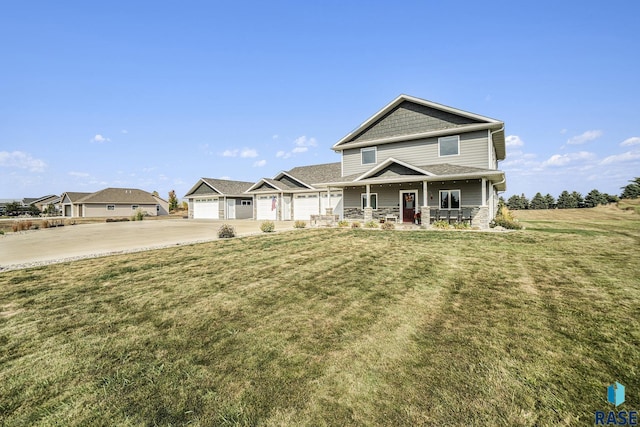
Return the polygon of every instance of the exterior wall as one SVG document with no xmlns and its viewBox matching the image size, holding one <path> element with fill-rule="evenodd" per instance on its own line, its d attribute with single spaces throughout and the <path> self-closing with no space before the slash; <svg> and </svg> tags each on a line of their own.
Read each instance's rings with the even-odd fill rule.
<svg viewBox="0 0 640 427">
<path fill-rule="evenodd" d="M 475 120 L 432 108 L 427 106 L 416 104 L 412 102 L 404 101 L 355 138 L 354 141 L 362 141 L 385 138 L 400 135 L 407 135 L 427 132 L 431 131 L 451 128 L 467 124 L 478 123 Z"/>
<path fill-rule="evenodd" d="M 487 169 L 489 165 L 488 136 L 487 131 L 483 130 L 460 134 L 460 155 L 438 157 L 438 138 L 431 138 L 377 145 L 376 163 L 377 165 L 391 157 L 417 166 L 446 163 Z M 346 150 L 342 151 L 343 176 L 363 173 L 373 168 L 375 164 L 361 165 L 361 159 L 360 148 Z"/>
<path fill-rule="evenodd" d="M 243 199 L 237 198 L 239 199 L 235 199 L 236 219 L 249 219 L 253 218 L 253 213 L 254 203 L 253 198 L 247 198 Z M 242 200 L 251 200 L 251 205 L 242 205 Z"/>
<path fill-rule="evenodd" d="M 415 182 L 411 183 L 374 185 L 370 186 L 370 193 L 376 193 L 378 198 L 377 209 L 373 209 L 372 214 L 374 219 L 380 218 L 389 215 L 395 215 L 399 216 L 400 208 L 400 191 L 407 190 L 416 190 L 418 194 L 418 206 L 420 206 L 423 197 L 422 182 Z M 363 211 L 361 205 L 361 194 L 366 193 L 366 186 L 352 187 L 345 188 L 343 193 L 344 209 L 344 217 L 350 219 L 362 219 Z"/>
<path fill-rule="evenodd" d="M 454 181 L 446 181 L 443 183 L 440 181 L 428 183 L 428 196 L 427 205 L 430 207 L 439 207 L 439 190 L 460 190 L 461 206 L 465 207 L 478 206 L 485 204 L 482 200 L 482 182 L 479 178 L 474 180 Z M 420 199 L 420 203 L 422 203 L 422 199 Z"/>
<path fill-rule="evenodd" d="M 169 213 L 169 203 L 163 199 L 154 196 L 154 198 L 159 206 L 159 210 L 157 211 L 157 215 L 168 215 Z"/>
<path fill-rule="evenodd" d="M 115 204 L 115 210 L 107 210 L 107 204 L 84 204 L 82 209 L 83 217 L 129 217 L 135 214 L 136 210 L 132 209 L 130 204 Z M 138 206 L 150 216 L 157 216 L 157 209 L 155 204 L 151 205 L 146 204 Z"/>
</svg>

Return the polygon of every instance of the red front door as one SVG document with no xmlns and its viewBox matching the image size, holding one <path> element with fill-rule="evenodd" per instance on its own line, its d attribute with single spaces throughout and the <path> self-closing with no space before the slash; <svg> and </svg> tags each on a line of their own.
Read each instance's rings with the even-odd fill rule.
<svg viewBox="0 0 640 427">
<path fill-rule="evenodd" d="M 402 193 L 402 218 L 403 222 L 414 222 L 414 218 L 415 210 L 417 199 L 417 192 L 408 192 L 406 193 Z"/>
</svg>

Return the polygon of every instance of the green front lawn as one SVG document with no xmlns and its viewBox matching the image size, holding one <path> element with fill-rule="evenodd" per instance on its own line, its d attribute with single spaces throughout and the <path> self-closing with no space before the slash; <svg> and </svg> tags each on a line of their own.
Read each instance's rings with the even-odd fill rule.
<svg viewBox="0 0 640 427">
<path fill-rule="evenodd" d="M 524 224 L 534 229 L 511 233 L 354 230 L 303 230 L 75 262 L 0 274 L 0 424 L 7 425 L 412 425 L 593 425 L 595 411 L 613 409 L 606 401 L 606 386 L 617 380 L 627 387 L 627 402 L 617 410 L 640 408 L 640 221 L 632 219 L 585 228 L 560 222 Z"/>
</svg>

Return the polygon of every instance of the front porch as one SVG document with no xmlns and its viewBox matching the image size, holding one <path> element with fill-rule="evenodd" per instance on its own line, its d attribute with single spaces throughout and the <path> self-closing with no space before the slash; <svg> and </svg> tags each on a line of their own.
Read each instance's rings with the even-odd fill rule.
<svg viewBox="0 0 640 427">
<path fill-rule="evenodd" d="M 344 187 L 344 218 L 348 220 L 383 222 L 392 218 L 397 218 L 397 222 L 403 223 L 428 225 L 436 221 L 445 221 L 451 224 L 462 222 L 481 229 L 487 229 L 497 206 L 497 195 L 488 181 L 484 179 L 467 179 L 463 180 L 407 182 L 386 183 Z"/>
</svg>

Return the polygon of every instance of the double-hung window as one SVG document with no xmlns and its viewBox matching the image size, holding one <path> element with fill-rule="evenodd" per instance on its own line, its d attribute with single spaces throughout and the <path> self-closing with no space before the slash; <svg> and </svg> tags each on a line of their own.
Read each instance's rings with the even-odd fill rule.
<svg viewBox="0 0 640 427">
<path fill-rule="evenodd" d="M 371 206 L 370 206 L 373 210 L 377 209 L 377 193 L 370 193 L 370 200 Z M 363 210 L 366 206 L 367 208 L 366 197 L 366 193 L 362 193 L 361 196 L 361 207 Z"/>
<path fill-rule="evenodd" d="M 438 139 L 439 147 L 439 156 L 441 157 L 446 156 L 450 156 L 459 155 L 460 150 L 459 143 L 459 136 L 455 135 L 457 136 L 452 136 L 442 137 Z"/>
<path fill-rule="evenodd" d="M 440 190 L 439 195 L 440 193 L 440 209 L 460 209 L 461 204 L 460 201 L 460 190 Z"/>
<path fill-rule="evenodd" d="M 369 147 L 367 148 L 362 148 L 361 151 L 361 163 L 362 165 L 369 164 L 375 164 L 376 162 L 376 147 Z"/>
</svg>

